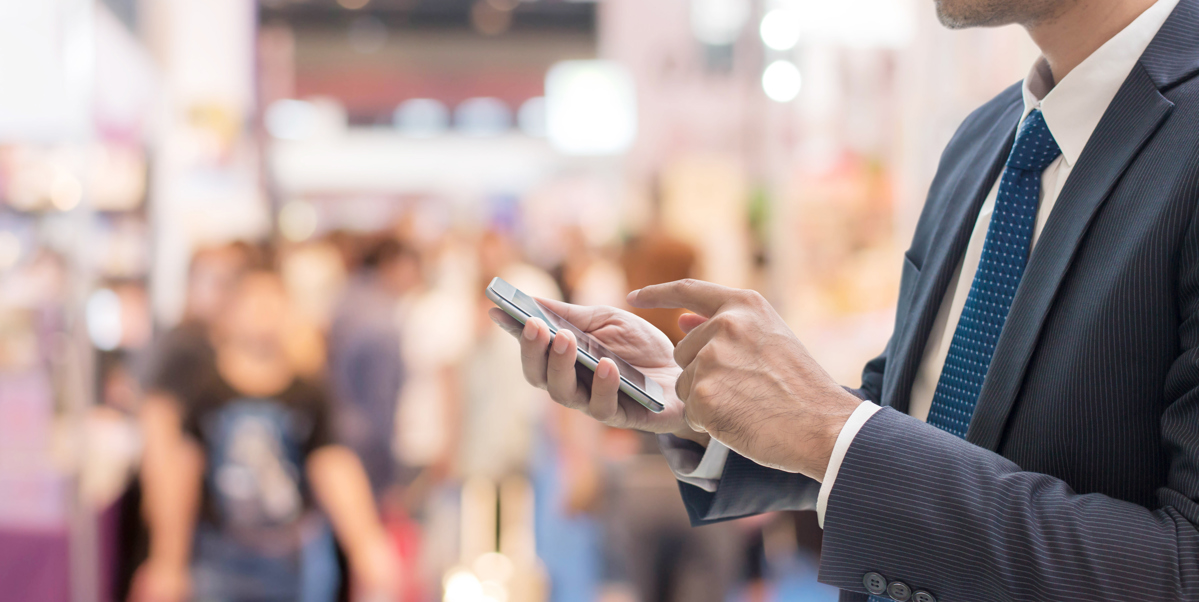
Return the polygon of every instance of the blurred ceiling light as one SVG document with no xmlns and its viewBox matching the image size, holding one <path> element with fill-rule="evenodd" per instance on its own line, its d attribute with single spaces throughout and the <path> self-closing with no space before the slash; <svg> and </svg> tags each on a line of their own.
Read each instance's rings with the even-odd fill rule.
<svg viewBox="0 0 1199 602">
<path fill-rule="evenodd" d="M 499 35 L 509 30 L 512 24 L 513 14 L 511 10 L 500 10 L 496 8 L 487 0 L 478 0 L 471 8 L 471 21 L 474 28 L 481 34 L 490 36 Z"/>
<path fill-rule="evenodd" d="M 307 100 L 284 99 L 274 102 L 267 109 L 264 116 L 264 123 L 268 133 L 280 140 L 296 141 L 305 140 L 315 137 L 335 137 L 345 132 L 348 120 L 345 109 L 336 99 L 324 97 Z"/>
<path fill-rule="evenodd" d="M 801 37 L 801 23 L 797 12 L 787 9 L 775 9 L 767 13 L 762 19 L 759 32 L 763 43 L 772 50 L 785 51 L 795 47 Z"/>
<path fill-rule="evenodd" d="M 13 232 L 0 232 L 0 270 L 6 270 L 15 266 L 20 259 L 22 250 L 20 240 Z"/>
<path fill-rule="evenodd" d="M 379 18 L 372 16 L 362 16 L 353 20 L 348 31 L 348 40 L 352 49 L 359 54 L 374 54 L 385 48 L 388 38 L 388 30 L 386 26 Z"/>
<path fill-rule="evenodd" d="M 736 41 L 750 17 L 751 8 L 748 0 L 691 0 L 690 9 L 690 17 L 692 33 L 702 43 L 715 46 L 726 46 Z"/>
<path fill-rule="evenodd" d="M 86 324 L 89 337 L 96 348 L 106 351 L 115 350 L 119 345 L 122 338 L 121 305 L 120 300 L 116 293 L 109 289 L 100 289 L 93 292 L 89 297 L 85 307 Z"/>
<path fill-rule="evenodd" d="M 395 110 L 393 116 L 393 125 L 405 135 L 419 137 L 431 137 L 444 133 L 449 125 L 449 110 L 442 102 L 432 99 L 410 99 L 400 104 Z"/>
<path fill-rule="evenodd" d="M 316 107 L 311 103 L 299 100 L 286 99 L 274 102 L 268 108 L 265 114 L 265 126 L 269 133 L 276 138 L 283 140 L 298 141 L 309 137 L 315 133 L 318 119 Z"/>
<path fill-rule="evenodd" d="M 546 136 L 546 100 L 544 96 L 531 98 L 524 102 L 518 110 L 517 121 L 522 132 L 531 137 L 542 138 Z"/>
<path fill-rule="evenodd" d="M 521 0 L 485 0 L 488 4 L 497 10 L 504 11 L 512 11 L 518 6 Z"/>
<path fill-rule="evenodd" d="M 49 192 L 49 196 L 52 206 L 61 211 L 69 211 L 79 205 L 83 195 L 82 186 L 77 178 L 62 166 L 55 166 L 54 173 Z"/>
<path fill-rule="evenodd" d="M 506 132 L 512 127 L 512 113 L 506 104 L 499 99 L 487 97 L 466 99 L 455 110 L 454 120 L 456 129 L 464 134 L 472 136 L 496 136 Z"/>
<path fill-rule="evenodd" d="M 785 103 L 795 99 L 798 95 L 802 86 L 802 76 L 797 67 L 789 61 L 780 60 L 772 63 L 765 69 L 762 78 L 763 89 L 768 97 L 775 102 Z"/>
<path fill-rule="evenodd" d="M 312 237 L 317 230 L 319 218 L 315 207 L 310 203 L 298 200 L 294 200 L 287 203 L 281 208 L 278 219 L 278 226 L 281 234 L 287 239 L 293 242 L 302 242 Z"/>
<path fill-rule="evenodd" d="M 480 602 L 486 598 L 480 580 L 469 571 L 460 569 L 450 573 L 445 580 L 443 602 Z"/>
<path fill-rule="evenodd" d="M 370 0 L 337 0 L 337 3 L 344 8 L 351 10 L 357 10 L 362 8 L 369 4 Z"/>
<path fill-rule="evenodd" d="M 609 155 L 622 153 L 630 148 L 635 141 L 638 127 L 636 90 L 632 76 L 618 63 L 598 60 L 560 62 L 551 67 L 546 77 L 546 119 L 547 135 L 552 145 L 561 152 L 574 155 Z"/>
</svg>

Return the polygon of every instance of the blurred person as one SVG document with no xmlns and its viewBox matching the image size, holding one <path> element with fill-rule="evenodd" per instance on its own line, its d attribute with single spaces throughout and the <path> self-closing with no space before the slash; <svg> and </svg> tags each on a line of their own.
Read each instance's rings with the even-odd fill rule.
<svg viewBox="0 0 1199 602">
<path fill-rule="evenodd" d="M 480 286 L 476 287 L 477 336 L 473 351 L 466 359 L 463 368 L 465 405 L 460 466 L 464 474 L 498 480 L 509 474 L 527 472 L 531 453 L 544 411 L 543 396 L 512 386 L 521 382 L 514 379 L 512 369 L 516 368 L 519 377 L 519 361 L 514 363 L 508 339 L 490 327 L 486 312 L 493 305 L 482 293 L 487 283 L 497 276 L 530 293 L 549 298 L 561 298 L 561 293 L 555 281 L 546 271 L 522 261 L 513 241 L 506 233 L 492 229 L 480 236 L 477 248 Z"/>
<path fill-rule="evenodd" d="M 189 266 L 184 314 L 180 323 L 162 335 L 151 347 L 143 386 L 145 396 L 137 413 L 144 442 L 139 478 L 140 491 L 130 496 L 127 511 L 141 514 L 149 537 L 144 552 L 139 542 L 131 542 L 133 558 L 128 561 L 138 567 L 130 587 L 136 589 L 145 600 L 182 600 L 191 586 L 186 560 L 191 540 L 190 526 L 172 520 L 171 515 L 189 494 L 185 476 L 178 466 L 195 461 L 184 442 L 182 425 L 189 393 L 214 378 L 215 353 L 211 339 L 211 326 L 227 309 L 233 289 L 246 270 L 264 265 L 264 253 L 250 243 L 238 242 L 197 249 Z M 129 527 L 128 532 L 137 534 L 137 527 Z"/>
<path fill-rule="evenodd" d="M 1199 261 L 1199 208 L 1199 0 L 937 0 L 934 4 L 943 24 L 956 28 L 1020 24 L 1043 52 L 1026 77 L 969 116 L 949 142 L 905 257 L 893 337 L 882 355 L 865 365 L 860 389 L 845 389 L 831 378 L 760 294 L 688 280 L 633 291 L 628 302 L 640 308 L 686 308 L 699 313 L 679 317 L 685 337 L 676 348 L 647 322 L 613 308 L 548 305 L 662 384 L 671 399 L 661 415 L 619 402 L 617 367 L 604 359 L 588 392 L 574 377 L 575 341 L 534 319 L 522 329 L 500 311 L 492 316 L 521 338 L 525 375 L 557 400 L 609 424 L 661 433 L 694 525 L 775 510 L 815 508 L 824 530 L 820 579 L 841 590 L 841 601 L 934 600 L 1199 600 L 1199 483 Z"/>
<path fill-rule="evenodd" d="M 409 477 L 396 474 L 397 464 L 393 450 L 396 414 L 405 377 L 402 349 L 400 314 L 401 303 L 422 284 L 422 273 L 420 259 L 415 249 L 388 235 L 368 247 L 357 273 L 353 274 L 334 312 L 329 332 L 329 377 L 335 400 L 335 419 L 337 439 L 356 452 L 364 464 L 374 494 L 380 498 L 391 486 L 403 484 Z"/>
<path fill-rule="evenodd" d="M 502 524 L 496 533 L 464 533 L 462 560 L 470 565 L 480 554 L 501 550 L 504 542 L 518 542 L 519 553 L 508 550 L 517 564 L 513 581 L 531 589 L 544 579 L 533 557 L 532 542 L 549 578 L 550 600 L 561 601 L 588 599 L 590 562 L 586 555 L 598 547 L 588 526 L 570 522 L 561 494 L 559 441 L 547 432 L 553 420 L 546 417 L 547 401 L 545 393 L 521 387 L 520 363 L 507 336 L 491 327 L 486 311 L 493 304 L 482 294 L 486 283 L 497 276 L 546 298 L 560 298 L 561 292 L 548 272 L 525 262 L 511 234 L 498 226 L 481 234 L 475 246 L 478 280 L 473 288 L 475 343 L 460 367 L 463 410 L 458 458 L 458 469 L 466 484 L 464 498 L 484 490 L 500 502 L 499 514 L 520 517 Z M 504 487 L 522 488 L 531 483 L 536 511 L 527 518 L 519 509 L 504 506 Z M 468 525 L 475 512 L 473 500 L 465 499 L 462 520 Z M 485 505 L 489 494 L 482 493 L 480 503 Z M 547 548 L 547 542 L 558 547 Z"/>
<path fill-rule="evenodd" d="M 668 464 L 658 452 L 654 437 L 636 434 L 619 446 L 603 445 L 609 453 L 601 455 L 599 441 L 621 441 L 626 433 L 618 431 L 606 432 L 606 427 L 570 412 L 555 421 L 565 433 L 559 444 L 562 456 L 564 492 L 570 514 L 592 514 L 603 524 L 605 582 L 601 591 L 605 602 L 624 600 L 647 602 L 722 602 L 730 591 L 735 575 L 735 558 L 743 539 L 736 526 L 725 524 L 690 530 L 686 510 L 678 497 Z M 567 252 L 559 272 L 570 302 L 577 305 L 622 305 L 627 292 L 624 269 L 631 269 L 641 279 L 657 283 L 689 275 L 695 261 L 691 247 L 666 235 L 660 226 L 653 226 L 644 236 L 626 249 L 623 268 L 587 244 L 581 228 L 574 226 L 566 230 Z M 676 311 L 667 316 L 650 314 L 665 319 L 677 331 Z M 625 447 L 623 453 L 612 454 L 610 450 Z"/>
<path fill-rule="evenodd" d="M 354 452 L 333 443 L 329 403 L 322 388 L 299 376 L 285 348 L 290 308 L 283 284 L 275 273 L 253 270 L 241 278 L 213 332 L 214 352 L 211 366 L 194 366 L 208 377 L 181 392 L 185 438 L 176 455 L 177 488 L 172 507 L 151 527 L 169 529 L 176 540 L 172 558 L 153 557 L 147 562 L 174 562 L 176 571 L 185 572 L 190 565 L 191 586 L 169 591 L 154 590 L 152 583 L 139 583 L 132 596 L 136 600 L 335 600 L 338 588 L 336 553 L 326 518 L 347 556 L 356 593 L 360 599 L 387 599 L 395 589 L 397 562 L 374 507 L 367 478 Z"/>
<path fill-rule="evenodd" d="M 652 285 L 695 277 L 697 273 L 698 253 L 690 244 L 671 235 L 663 222 L 660 183 L 655 182 L 651 203 L 649 223 L 640 233 L 626 242 L 621 259 L 628 287 L 635 290 Z M 685 334 L 678 325 L 678 318 L 685 310 L 670 308 L 632 308 L 632 312 L 666 334 L 672 343 L 678 343 Z"/>
<path fill-rule="evenodd" d="M 572 303 L 583 305 L 614 305 L 622 303 L 628 290 L 623 267 L 610 259 L 604 249 L 599 249 L 590 244 L 582 227 L 577 225 L 572 225 L 564 228 L 565 255 L 560 265 L 553 272 L 567 300 Z"/>
<path fill-rule="evenodd" d="M 670 466 L 658 451 L 654 437 L 612 429 L 606 446 L 610 469 L 603 517 L 605 538 L 605 585 L 603 602 L 722 602 L 728 599 L 738 576 L 738 558 L 747 538 L 739 523 L 721 523 L 691 529 L 686 508 L 679 497 Z"/>
</svg>

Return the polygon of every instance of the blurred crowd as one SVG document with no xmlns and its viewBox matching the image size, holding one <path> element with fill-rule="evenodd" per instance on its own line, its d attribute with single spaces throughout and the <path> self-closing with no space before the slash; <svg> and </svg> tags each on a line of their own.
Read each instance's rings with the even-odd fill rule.
<svg viewBox="0 0 1199 602">
<path fill-rule="evenodd" d="M 695 275 L 695 250 L 653 226 L 613 248 L 596 248 L 576 226 L 563 228 L 561 261 L 547 270 L 524 261 L 518 230 L 500 223 L 468 235 L 455 230 L 429 239 L 406 218 L 370 234 L 334 231 L 304 242 L 231 242 L 196 249 L 189 265 L 185 314 L 174 328 L 157 334 L 143 355 L 102 362 L 103 396 L 96 420 L 140 429 L 141 452 L 121 458 L 131 467 L 128 487 L 108 486 L 119 497 L 111 566 L 114 599 L 141 602 L 252 600 L 477 601 L 722 601 L 760 589 L 764 559 L 763 523 L 714 525 L 691 530 L 674 481 L 651 435 L 613 431 L 549 402 L 545 394 L 524 383 L 516 343 L 488 320 L 484 287 L 496 275 L 537 297 L 621 306 L 628 289 Z M 779 519 L 793 550 L 820 546 L 803 517 Z M 681 337 L 674 311 L 644 313 L 676 341 Z"/>
<path fill-rule="evenodd" d="M 582 601 L 629 602 L 763 599 L 769 533 L 785 533 L 779 558 L 792 562 L 818 552 L 819 538 L 804 515 L 690 528 L 672 476 L 651 435 L 607 429 L 559 406 L 523 381 L 517 345 L 488 319 L 484 286 L 497 275 L 533 295 L 585 304 L 622 304 L 628 289 L 696 275 L 697 252 L 653 225 L 618 246 L 597 249 L 575 226 L 563 226 L 561 262 L 545 270 L 523 260 L 518 229 L 498 223 L 472 233 L 448 231 L 433 239 L 416 231 L 412 219 L 404 219 L 375 232 L 334 231 L 301 243 L 231 242 L 197 249 L 190 261 L 184 319 L 156 337 L 144 355 L 104 368 L 104 403 L 96 410 L 141 430 L 142 454 L 128 456 L 135 479 L 120 493 L 112 578 L 114 598 L 143 602 L 222 600 Z M 657 310 L 643 315 L 678 341 L 677 312 Z"/>
</svg>

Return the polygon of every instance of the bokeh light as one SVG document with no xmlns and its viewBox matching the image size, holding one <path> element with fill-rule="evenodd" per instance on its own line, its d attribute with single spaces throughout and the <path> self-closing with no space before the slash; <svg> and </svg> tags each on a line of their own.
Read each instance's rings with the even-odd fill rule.
<svg viewBox="0 0 1199 602">
<path fill-rule="evenodd" d="M 762 87 L 768 98 L 776 102 L 785 103 L 794 100 L 798 95 L 802 87 L 802 77 L 798 68 L 791 61 L 780 60 L 772 63 L 764 70 L 762 77 Z"/>
<path fill-rule="evenodd" d="M 86 304 L 86 321 L 88 334 L 94 346 L 99 349 L 107 351 L 115 349 L 119 346 L 122 338 L 121 304 L 118 295 L 110 289 L 100 289 L 95 291 L 90 295 Z"/>
<path fill-rule="evenodd" d="M 279 228 L 284 237 L 293 242 L 300 242 L 308 239 L 315 233 L 318 226 L 318 214 L 314 206 L 309 202 L 294 200 L 284 204 L 279 213 Z"/>
<path fill-rule="evenodd" d="M 794 48 L 800 39 L 801 35 L 801 24 L 798 12 L 788 9 L 775 9 L 767 13 L 762 19 L 759 30 L 760 36 L 765 45 L 773 50 L 784 51 Z"/>
</svg>

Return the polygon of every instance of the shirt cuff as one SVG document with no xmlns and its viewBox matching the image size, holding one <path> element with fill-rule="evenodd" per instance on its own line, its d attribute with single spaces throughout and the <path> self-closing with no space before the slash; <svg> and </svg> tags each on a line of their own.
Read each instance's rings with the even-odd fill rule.
<svg viewBox="0 0 1199 602">
<path fill-rule="evenodd" d="M 722 476 L 729 450 L 726 446 L 712 438 L 706 449 L 697 443 L 668 434 L 659 434 L 658 439 L 661 451 L 673 473 L 679 481 L 698 487 L 708 492 L 715 492 Z"/>
<path fill-rule="evenodd" d="M 855 437 L 864 424 L 877 412 L 881 410 L 881 406 L 869 401 L 863 401 L 850 416 L 840 432 L 833 449 L 817 498 L 817 515 L 819 524 L 822 529 L 829 496 L 833 487 L 841 465 Z"/>
</svg>

